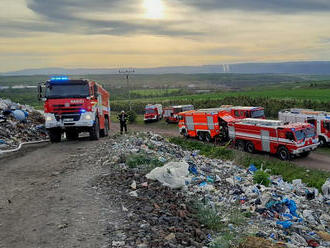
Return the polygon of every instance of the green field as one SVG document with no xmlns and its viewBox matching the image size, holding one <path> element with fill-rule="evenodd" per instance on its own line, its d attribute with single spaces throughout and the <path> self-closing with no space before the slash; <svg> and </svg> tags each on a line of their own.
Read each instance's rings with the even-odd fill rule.
<svg viewBox="0 0 330 248">
<path fill-rule="evenodd" d="M 192 104 L 197 108 L 202 108 L 217 107 L 224 104 L 240 105 L 261 106 L 265 107 L 267 117 L 276 118 L 277 114 L 280 109 L 296 107 L 307 108 L 312 108 L 318 110 L 330 111 L 330 76 L 286 75 L 256 74 L 166 74 L 164 75 L 133 75 L 130 82 L 131 88 L 130 92 L 133 105 L 133 110 L 140 114 L 143 113 L 145 105 L 151 103 L 160 103 L 166 106 L 184 104 Z M 93 79 L 103 84 L 106 89 L 111 93 L 111 106 L 113 111 L 128 110 L 128 92 L 126 80 L 122 75 L 90 75 L 86 76 L 72 76 L 72 78 L 88 78 Z M 38 108 L 42 108 L 42 103 L 38 102 L 36 95 L 36 89 L 10 89 L 6 90 L 0 90 L 0 98 L 9 98 L 14 101 L 34 106 Z M 0 77 L 0 86 L 27 85 L 35 85 L 40 82 L 47 80 L 49 76 L 33 76 L 29 77 Z M 205 91 L 210 91 L 207 93 L 200 93 Z"/>
<path fill-rule="evenodd" d="M 131 90 L 130 93 L 132 98 L 147 97 L 147 98 L 154 97 L 167 97 L 173 95 L 177 95 L 183 93 L 184 93 L 182 89 L 174 89 L 170 88 L 172 89 L 145 89 Z"/>
<path fill-rule="evenodd" d="M 256 90 L 233 92 L 219 92 L 203 94 L 197 94 L 177 96 L 157 97 L 152 98 L 148 99 L 150 101 L 179 100 L 191 99 L 196 100 L 205 100 L 222 99 L 226 97 L 237 97 L 241 96 L 258 97 L 264 97 L 284 99 L 298 99 L 302 100 L 325 101 L 330 101 L 330 89 L 325 89 L 303 88 L 295 89 L 291 90 L 285 89 L 259 90 L 261 91 Z M 137 99 L 134 101 L 139 101 L 142 99 Z M 124 102 L 129 100 L 123 100 Z"/>
</svg>

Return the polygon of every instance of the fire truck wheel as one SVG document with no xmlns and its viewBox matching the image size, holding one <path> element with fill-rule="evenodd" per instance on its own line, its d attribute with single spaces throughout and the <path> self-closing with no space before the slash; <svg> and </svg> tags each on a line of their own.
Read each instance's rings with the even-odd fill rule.
<svg viewBox="0 0 330 248">
<path fill-rule="evenodd" d="M 198 132 L 198 138 L 200 141 L 204 141 L 205 136 L 203 132 Z"/>
<path fill-rule="evenodd" d="M 213 140 L 210 134 L 208 132 L 205 136 L 205 140 L 208 142 L 212 142 Z"/>
<path fill-rule="evenodd" d="M 109 122 L 108 118 L 106 118 L 105 126 L 105 130 L 104 130 L 106 138 L 108 135 L 109 137 Z"/>
<path fill-rule="evenodd" d="M 310 153 L 310 151 L 306 151 L 308 152 L 304 152 L 299 155 L 302 157 L 308 157 Z"/>
<path fill-rule="evenodd" d="M 48 129 L 48 134 L 51 142 L 54 143 L 62 142 L 61 141 L 61 136 L 62 134 L 60 130 L 56 129 L 50 129 L 49 131 Z"/>
<path fill-rule="evenodd" d="M 291 155 L 287 148 L 285 147 L 280 147 L 278 151 L 278 155 L 280 159 L 286 161 L 291 159 Z"/>
<path fill-rule="evenodd" d="M 326 141 L 325 141 L 324 137 L 320 136 L 319 137 L 320 146 L 322 147 L 326 145 Z"/>
<path fill-rule="evenodd" d="M 79 133 L 75 131 L 66 131 L 66 136 L 67 140 L 77 140 L 79 136 Z"/>
<path fill-rule="evenodd" d="M 245 147 L 245 144 L 243 140 L 237 140 L 236 142 L 236 146 L 239 151 L 244 151 Z"/>
<path fill-rule="evenodd" d="M 91 140 L 98 140 L 100 137 L 100 131 L 99 122 L 98 118 L 96 118 L 93 126 L 90 130 L 90 136 Z"/>
<path fill-rule="evenodd" d="M 255 148 L 253 143 L 251 142 L 247 142 L 246 145 L 246 151 L 250 153 L 254 153 L 255 152 Z"/>
<path fill-rule="evenodd" d="M 104 129 L 100 130 L 100 136 L 103 137 L 107 137 L 109 134 L 109 122 L 107 118 L 105 118 Z"/>
</svg>

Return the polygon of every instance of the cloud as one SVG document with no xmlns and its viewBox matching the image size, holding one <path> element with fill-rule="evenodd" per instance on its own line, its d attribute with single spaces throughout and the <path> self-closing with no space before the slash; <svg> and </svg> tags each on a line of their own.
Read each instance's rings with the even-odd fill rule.
<svg viewBox="0 0 330 248">
<path fill-rule="evenodd" d="M 262 11 L 276 13 L 288 13 L 311 12 L 315 11 L 318 12 L 326 12 L 330 11 L 330 1 L 326 0 L 177 0 L 180 2 L 185 4 L 190 5 L 202 10 L 228 10 L 257 11 Z"/>
<path fill-rule="evenodd" d="M 203 34 L 199 31 L 190 30 L 186 28 L 182 29 L 176 28 L 176 25 L 186 21 L 179 21 L 163 20 L 151 21 L 144 18 L 137 18 L 143 14 L 142 2 L 135 0 L 56 0 L 27 0 L 27 5 L 29 9 L 44 19 L 47 23 L 31 24 L 27 23 L 7 24 L 14 28 L 21 28 L 26 30 L 43 32 L 49 27 L 48 32 L 55 32 L 93 34 L 125 35 L 142 34 L 149 34 L 171 36 L 193 36 Z M 126 16 L 125 18 L 119 16 L 121 15 Z M 99 17 L 107 17 L 103 19 Z"/>
</svg>

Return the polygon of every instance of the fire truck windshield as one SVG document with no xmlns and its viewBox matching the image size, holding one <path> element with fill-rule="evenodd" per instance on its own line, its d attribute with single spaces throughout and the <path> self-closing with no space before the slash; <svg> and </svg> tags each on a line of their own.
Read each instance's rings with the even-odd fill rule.
<svg viewBox="0 0 330 248">
<path fill-rule="evenodd" d="M 155 112 L 155 110 L 153 109 L 146 109 L 145 112 L 147 114 L 154 114 Z"/>
<path fill-rule="evenodd" d="M 254 118 L 260 118 L 264 117 L 265 113 L 264 115 L 264 110 L 256 110 L 251 112 L 251 117 Z"/>
<path fill-rule="evenodd" d="M 174 113 L 176 114 L 182 112 L 182 108 L 174 108 Z"/>
<path fill-rule="evenodd" d="M 303 140 L 306 136 L 305 137 L 305 133 L 304 130 L 300 130 L 295 132 L 296 140 L 299 141 Z"/>
<path fill-rule="evenodd" d="M 89 88 L 87 84 L 52 84 L 47 87 L 46 92 L 46 98 L 50 99 L 71 98 L 84 98 L 89 96 Z"/>
<path fill-rule="evenodd" d="M 306 137 L 309 138 L 310 138 L 316 135 L 315 130 L 315 128 L 311 128 L 313 127 L 309 128 L 306 128 L 305 133 Z"/>
</svg>

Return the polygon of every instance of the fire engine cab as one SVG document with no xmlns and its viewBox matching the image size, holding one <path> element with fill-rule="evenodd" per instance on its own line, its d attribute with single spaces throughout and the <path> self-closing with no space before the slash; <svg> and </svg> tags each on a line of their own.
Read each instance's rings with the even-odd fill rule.
<svg viewBox="0 0 330 248">
<path fill-rule="evenodd" d="M 39 85 L 38 90 L 39 99 L 43 99 L 45 101 L 44 105 L 45 125 L 49 135 L 51 142 L 60 142 L 62 134 L 65 132 L 67 140 L 77 139 L 80 132 L 89 132 L 91 139 L 98 140 L 100 136 L 107 136 L 109 132 L 110 122 L 110 116 L 109 93 L 98 84 L 96 82 L 83 79 L 76 80 L 72 80 L 67 77 L 54 77 L 48 81 Z M 45 87 L 45 91 L 43 93 L 43 87 Z"/>
<path fill-rule="evenodd" d="M 279 112 L 279 119 L 283 121 L 284 122 L 290 123 L 303 122 L 313 124 L 316 129 L 317 134 L 319 138 L 320 144 L 322 146 L 326 144 L 330 144 L 330 113 L 305 109 L 291 109 L 287 110 L 283 110 Z"/>
<path fill-rule="evenodd" d="M 273 120 L 255 119 L 248 118 L 239 121 L 229 123 L 229 136 L 234 142 L 234 143 L 239 150 L 244 150 L 251 153 L 257 151 L 261 151 L 276 154 L 283 160 L 290 160 L 295 155 L 308 156 L 311 151 L 316 149 L 319 144 L 315 129 L 310 123 L 296 123 L 284 125 L 282 121 Z"/>
<path fill-rule="evenodd" d="M 144 121 L 146 122 L 153 121 L 157 121 L 161 119 L 162 119 L 163 113 L 162 105 L 160 104 L 148 104 L 145 108 Z"/>
<path fill-rule="evenodd" d="M 191 111 L 189 110 L 194 110 L 194 106 L 192 105 L 181 105 L 179 106 L 173 106 L 165 108 L 164 107 L 163 116 L 164 118 L 167 123 L 177 123 L 179 122 L 179 118 L 178 114 L 182 112 Z"/>
</svg>

